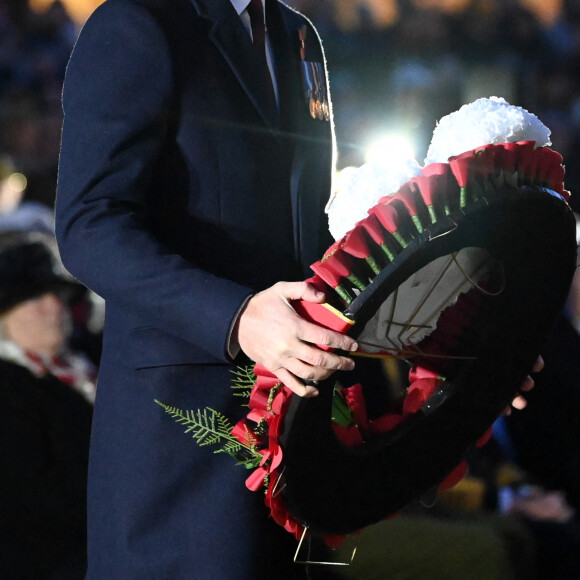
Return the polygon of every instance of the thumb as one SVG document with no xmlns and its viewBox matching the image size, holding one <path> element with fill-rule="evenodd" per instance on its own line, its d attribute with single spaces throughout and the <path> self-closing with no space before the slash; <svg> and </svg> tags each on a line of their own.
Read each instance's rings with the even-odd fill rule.
<svg viewBox="0 0 580 580">
<path fill-rule="evenodd" d="M 301 300 L 308 302 L 319 303 L 323 303 L 326 299 L 325 293 L 319 290 L 313 285 L 307 282 L 288 282 L 283 284 L 283 288 L 282 290 L 285 298 L 290 301 Z"/>
</svg>

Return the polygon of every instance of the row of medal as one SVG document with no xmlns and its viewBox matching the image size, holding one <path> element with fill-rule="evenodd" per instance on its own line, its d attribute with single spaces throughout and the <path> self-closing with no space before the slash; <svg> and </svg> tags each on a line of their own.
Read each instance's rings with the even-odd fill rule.
<svg viewBox="0 0 580 580">
<path fill-rule="evenodd" d="M 309 61 L 301 61 L 304 84 L 305 97 L 309 107 L 310 114 L 312 118 L 326 121 L 330 121 L 330 111 L 327 88 L 325 81 L 324 68 L 322 63 Z"/>
</svg>

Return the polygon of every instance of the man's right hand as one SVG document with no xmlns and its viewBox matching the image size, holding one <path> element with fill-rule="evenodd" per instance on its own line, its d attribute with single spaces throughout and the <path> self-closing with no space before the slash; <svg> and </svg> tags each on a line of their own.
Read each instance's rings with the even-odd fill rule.
<svg viewBox="0 0 580 580">
<path fill-rule="evenodd" d="M 307 397 L 319 394 L 315 386 L 305 385 L 303 381 L 321 381 L 337 370 L 350 370 L 354 368 L 354 361 L 350 358 L 326 351 L 319 346 L 350 352 L 359 347 L 354 339 L 310 322 L 299 316 L 292 306 L 292 302 L 299 300 L 316 303 L 324 303 L 325 295 L 308 282 L 280 282 L 254 296 L 247 302 L 235 325 L 232 338 L 237 341 L 243 351 L 251 360 L 262 365 L 276 376 L 297 395 Z"/>
</svg>

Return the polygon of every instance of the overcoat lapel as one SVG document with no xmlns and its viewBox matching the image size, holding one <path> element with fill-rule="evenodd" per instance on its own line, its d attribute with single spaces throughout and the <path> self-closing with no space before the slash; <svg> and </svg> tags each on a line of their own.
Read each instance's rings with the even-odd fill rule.
<svg viewBox="0 0 580 580">
<path fill-rule="evenodd" d="M 277 130 L 279 123 L 279 116 L 269 88 L 263 83 L 263 74 L 258 65 L 251 66 L 255 59 L 251 39 L 240 18 L 228 0 L 191 0 L 199 15 L 211 22 L 209 37 L 221 53 L 235 75 L 244 90 L 268 127 Z"/>
</svg>

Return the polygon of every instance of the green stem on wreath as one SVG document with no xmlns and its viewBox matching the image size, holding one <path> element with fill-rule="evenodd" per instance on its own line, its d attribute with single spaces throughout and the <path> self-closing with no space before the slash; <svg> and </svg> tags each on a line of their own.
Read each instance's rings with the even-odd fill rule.
<svg viewBox="0 0 580 580">
<path fill-rule="evenodd" d="M 437 218 L 434 206 L 433 205 L 429 205 L 428 208 L 431 220 L 431 221 L 434 225 L 437 221 Z"/>
<path fill-rule="evenodd" d="M 422 233 L 423 231 L 423 227 L 418 216 L 416 215 L 412 215 L 411 217 L 413 221 L 415 226 L 419 233 Z"/>
<path fill-rule="evenodd" d="M 461 187 L 460 190 L 460 208 L 462 208 L 466 207 L 467 203 L 467 187 Z"/>
<path fill-rule="evenodd" d="M 341 285 L 337 285 L 334 289 L 340 298 L 346 302 L 346 304 L 351 304 L 351 303 L 353 299 Z"/>
<path fill-rule="evenodd" d="M 398 231 L 396 231 L 392 233 L 393 236 L 396 240 L 402 247 L 403 249 L 407 247 L 408 245 L 407 243 Z"/>
<path fill-rule="evenodd" d="M 392 262 L 395 258 L 395 256 L 391 250 L 387 247 L 386 243 L 384 243 L 380 245 L 381 248 L 387 256 L 390 262 L 391 261 Z"/>
<path fill-rule="evenodd" d="M 353 285 L 361 291 L 364 291 L 366 287 L 362 281 L 353 273 L 348 274 L 348 280 L 352 282 Z"/>
<path fill-rule="evenodd" d="M 377 263 L 373 257 L 369 255 L 366 259 L 366 261 L 369 265 L 374 274 L 378 275 L 381 271 Z"/>
</svg>

